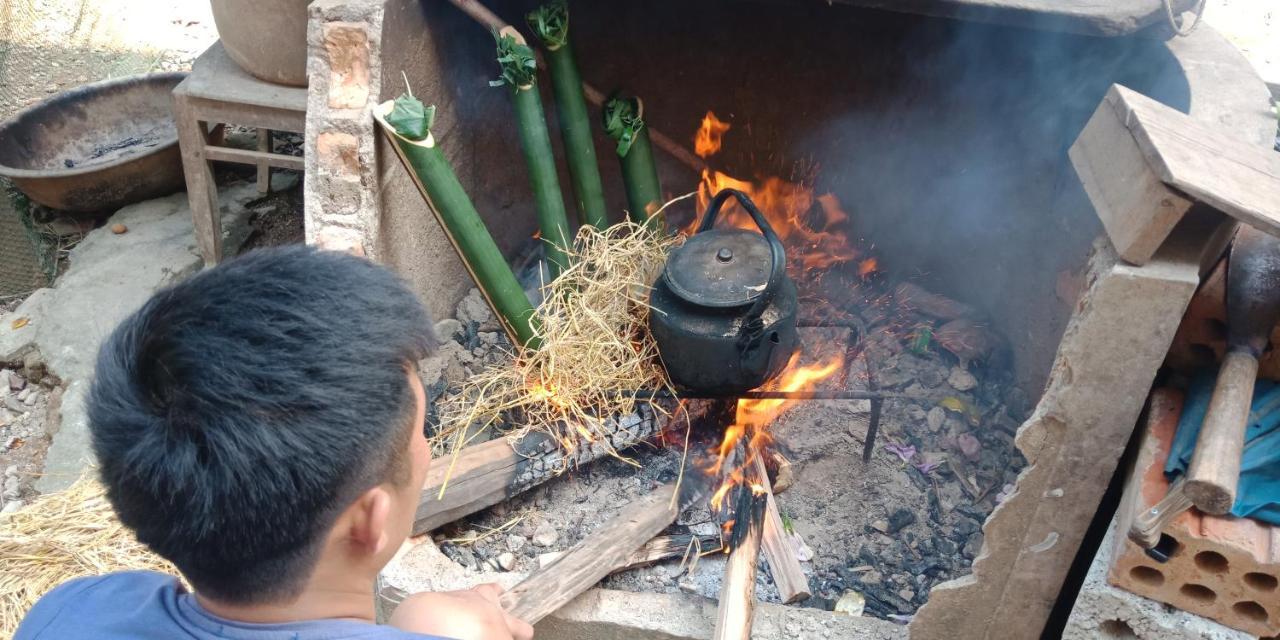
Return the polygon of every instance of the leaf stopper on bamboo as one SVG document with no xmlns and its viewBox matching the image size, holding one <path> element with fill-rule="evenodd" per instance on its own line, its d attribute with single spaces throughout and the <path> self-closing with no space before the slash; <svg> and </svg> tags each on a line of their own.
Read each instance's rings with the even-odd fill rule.
<svg viewBox="0 0 1280 640">
<path fill-rule="evenodd" d="M 546 61 L 559 119 L 560 131 L 580 221 L 602 230 L 608 226 L 606 202 L 595 151 L 591 123 L 584 94 L 584 89 L 575 54 L 569 40 L 569 16 L 567 3 L 563 0 L 552 0 L 526 15 L 529 25 L 546 50 Z"/>
<path fill-rule="evenodd" d="M 646 224 L 651 229 L 661 230 L 666 224 L 658 214 L 661 203 L 661 189 L 648 132 L 643 119 L 643 105 L 638 97 L 624 98 L 615 95 L 606 102 L 603 111 L 603 122 L 605 130 L 617 143 L 616 150 L 620 160 L 627 197 L 629 215 L 633 221 Z"/>
<path fill-rule="evenodd" d="M 497 59 L 501 70 L 499 78 L 490 83 L 494 86 L 510 86 L 511 93 L 522 150 L 529 174 L 534 202 L 552 281 L 568 266 L 570 230 L 541 99 L 535 83 L 537 64 L 533 53 L 513 27 L 505 27 L 495 35 L 497 39 Z"/>
</svg>

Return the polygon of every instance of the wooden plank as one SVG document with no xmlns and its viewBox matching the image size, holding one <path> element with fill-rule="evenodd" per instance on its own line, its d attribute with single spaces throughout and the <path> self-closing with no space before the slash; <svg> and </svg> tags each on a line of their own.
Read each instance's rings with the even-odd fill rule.
<svg viewBox="0 0 1280 640">
<path fill-rule="evenodd" d="M 300 171 L 304 170 L 303 157 L 279 154 L 261 151 L 209 145 L 205 147 L 205 158 L 211 161 L 221 161 L 245 164 L 276 167 Z"/>
<path fill-rule="evenodd" d="M 1271 150 L 1250 144 L 1120 85 L 1113 85 L 1106 98 L 1120 120 L 1125 123 L 1151 167 L 1163 182 L 1233 218 L 1276 236 L 1280 236 L 1280 156 Z"/>
<path fill-rule="evenodd" d="M 602 525 L 548 566 L 533 573 L 500 597 L 503 610 L 533 625 L 594 585 L 618 567 L 623 566 L 637 549 L 675 521 L 679 509 L 675 499 L 677 486 L 673 483 L 665 485 L 627 506 L 619 515 Z"/>
<path fill-rule="evenodd" d="M 1128 263 L 1140 265 L 1146 264 L 1189 209 L 1192 203 L 1169 188 L 1151 168 L 1133 138 L 1106 100 L 1094 113 L 1067 153 L 1085 190 L 1117 253 Z"/>
<path fill-rule="evenodd" d="M 211 46 L 194 61 L 186 89 L 192 96 L 220 102 L 226 102 L 299 112 L 305 112 L 308 98 L 307 88 L 273 84 L 253 77 L 233 62 L 227 54 L 222 44 L 219 40 Z"/>
</svg>

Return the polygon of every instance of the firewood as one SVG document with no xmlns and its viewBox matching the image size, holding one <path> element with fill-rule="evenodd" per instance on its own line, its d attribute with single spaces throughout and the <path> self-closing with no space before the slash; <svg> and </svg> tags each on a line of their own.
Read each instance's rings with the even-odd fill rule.
<svg viewBox="0 0 1280 640">
<path fill-rule="evenodd" d="M 682 535 L 667 535 L 654 538 L 632 553 L 622 565 L 611 572 L 617 573 L 667 560 L 683 557 L 687 554 L 694 555 L 704 554 L 721 550 L 721 543 L 718 536 L 684 534 Z M 567 552 L 550 552 L 538 555 L 539 569 L 547 566 L 561 558 Z"/>
<path fill-rule="evenodd" d="M 973 316 L 975 312 L 973 308 L 945 296 L 931 292 L 913 283 L 903 282 L 894 289 L 894 297 L 899 305 L 915 310 L 925 315 L 942 320 L 948 321 Z"/>
<path fill-rule="evenodd" d="M 763 461 L 758 455 L 755 460 L 756 471 L 765 490 L 766 503 L 762 536 L 762 546 L 770 571 L 783 603 L 790 604 L 810 597 L 807 578 L 791 543 L 788 539 L 774 494 L 770 486 Z"/>
<path fill-rule="evenodd" d="M 638 548 L 674 522 L 679 510 L 676 499 L 676 484 L 667 484 L 629 505 L 615 517 L 602 525 L 547 567 L 537 570 L 501 596 L 501 606 L 509 613 L 533 625 L 597 583 L 611 572 L 624 565 Z"/>
<path fill-rule="evenodd" d="M 558 444 L 544 433 L 535 431 L 514 443 L 502 438 L 463 448 L 454 459 L 447 455 L 433 461 L 417 510 L 413 532 L 417 535 L 471 514 L 547 481 L 574 466 L 588 463 L 609 454 L 609 450 L 622 451 L 656 434 L 660 428 L 658 416 L 651 407 L 639 405 L 639 413 L 620 417 L 608 422 L 612 435 L 606 440 L 579 448 L 567 455 Z"/>
<path fill-rule="evenodd" d="M 765 495 L 751 495 L 751 500 L 739 505 L 734 515 L 740 522 L 734 523 L 747 529 L 739 536 L 735 536 L 737 544 L 730 552 L 723 577 L 713 640 L 749 640 L 753 621 L 755 597 L 756 570 L 765 520 L 764 513 L 767 500 Z M 750 487 L 741 487 L 742 491 L 751 494 Z"/>
</svg>

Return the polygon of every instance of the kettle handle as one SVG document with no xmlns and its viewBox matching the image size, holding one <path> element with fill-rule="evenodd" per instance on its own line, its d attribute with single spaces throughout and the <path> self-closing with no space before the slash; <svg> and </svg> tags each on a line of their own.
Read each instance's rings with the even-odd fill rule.
<svg viewBox="0 0 1280 640">
<path fill-rule="evenodd" d="M 700 233 L 712 228 L 723 204 L 731 197 L 736 198 L 753 220 L 769 244 L 771 257 L 770 274 L 764 290 L 747 313 L 747 321 L 742 323 L 738 337 L 739 347 L 743 353 L 758 346 L 763 336 L 763 324 L 760 318 L 780 287 L 785 274 L 786 261 L 784 248 L 780 239 L 768 221 L 749 197 L 741 190 L 726 188 L 718 192 L 712 199 L 696 233 Z"/>
</svg>

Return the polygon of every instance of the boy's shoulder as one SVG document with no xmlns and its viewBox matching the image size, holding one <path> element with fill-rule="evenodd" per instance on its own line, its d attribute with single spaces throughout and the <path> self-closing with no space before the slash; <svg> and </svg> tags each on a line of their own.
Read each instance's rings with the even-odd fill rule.
<svg viewBox="0 0 1280 640">
<path fill-rule="evenodd" d="M 345 620 L 320 620 L 281 624 L 250 624 L 216 618 L 199 607 L 175 577 L 151 571 L 130 571 L 75 579 L 62 584 L 43 596 L 23 619 L 13 640 L 155 640 L 236 638 L 242 640 L 331 640 L 335 638 L 370 640 L 438 640 L 431 637 L 401 631 L 392 627 Z"/>
<path fill-rule="evenodd" d="M 163 611 L 165 602 L 182 592 L 180 583 L 172 576 L 150 571 L 129 571 L 75 579 L 62 584 L 43 596 L 26 615 L 13 640 L 33 640 L 47 638 L 74 638 L 79 633 L 94 632 L 85 626 L 88 621 L 105 621 L 120 617 L 126 613 L 140 613 L 153 608 Z"/>
</svg>

